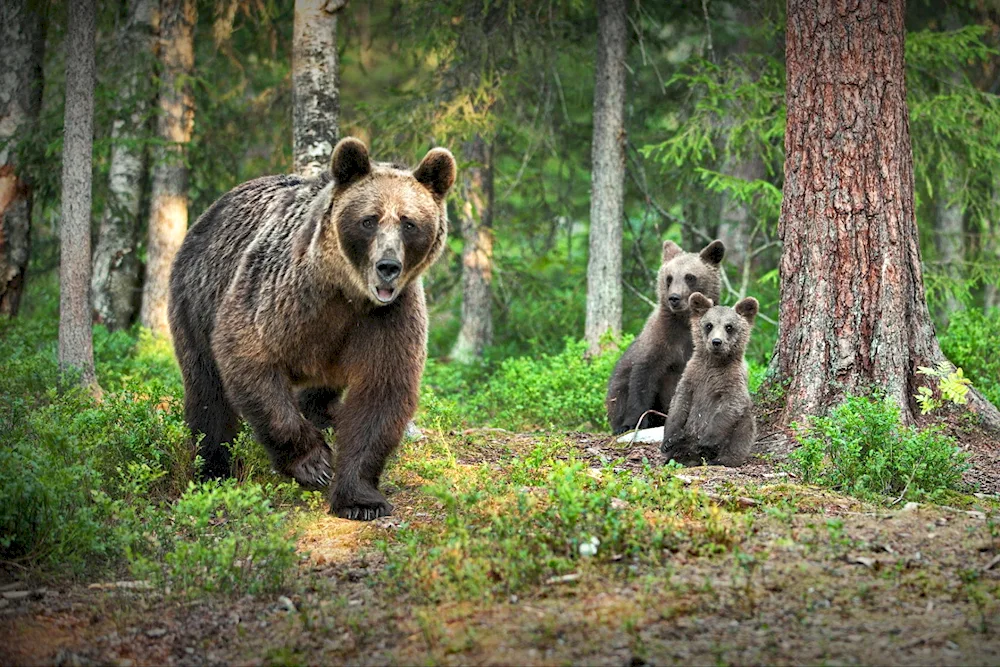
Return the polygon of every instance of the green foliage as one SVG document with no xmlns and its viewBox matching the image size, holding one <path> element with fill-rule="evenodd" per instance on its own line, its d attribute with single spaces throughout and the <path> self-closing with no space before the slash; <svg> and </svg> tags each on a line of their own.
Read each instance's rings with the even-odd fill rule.
<svg viewBox="0 0 1000 667">
<path fill-rule="evenodd" d="M 171 508 L 144 513 L 142 523 L 133 528 L 142 535 L 133 535 L 133 546 L 129 554 L 135 576 L 150 579 L 171 593 L 187 596 L 209 593 L 235 596 L 273 592 L 281 588 L 297 562 L 290 514 L 273 508 L 270 500 L 279 490 L 254 483 L 239 486 L 235 479 L 222 482 L 192 483 Z"/>
<path fill-rule="evenodd" d="M 456 469 L 423 470 L 433 478 L 427 490 L 445 510 L 445 524 L 404 526 L 390 541 L 382 544 L 388 558 L 385 580 L 394 587 L 432 600 L 500 598 L 555 577 L 585 569 L 588 563 L 621 562 L 626 576 L 628 566 L 637 563 L 661 563 L 677 550 L 709 552 L 730 547 L 737 535 L 725 516 L 698 491 L 686 489 L 669 468 L 648 468 L 636 475 L 610 464 L 597 471 L 571 455 L 563 459 L 559 444 L 538 445 L 529 455 L 494 466 L 486 465 L 455 478 Z"/>
<path fill-rule="evenodd" d="M 893 402 L 882 398 L 850 397 L 825 417 L 813 417 L 804 424 L 792 424 L 800 447 L 790 454 L 793 464 L 805 481 L 829 487 L 860 498 L 878 501 L 894 499 L 935 500 L 947 491 L 959 489 L 963 471 L 968 467 L 966 454 L 957 447 L 954 439 L 942 433 L 938 427 L 919 429 L 901 424 L 899 407 Z"/>
<path fill-rule="evenodd" d="M 1000 308 L 994 308 L 987 312 L 973 308 L 966 308 L 951 314 L 948 327 L 940 340 L 942 350 L 951 362 L 963 368 L 974 387 L 996 406 L 1000 406 L 1000 356 L 997 352 L 1000 348 Z"/>
<path fill-rule="evenodd" d="M 938 379 L 937 388 L 940 397 L 935 396 L 931 388 L 924 386 L 918 387 L 915 397 L 921 409 L 921 414 L 927 414 L 948 402 L 958 405 L 967 404 L 967 395 L 972 381 L 965 377 L 961 368 L 956 368 L 947 361 L 943 361 L 936 368 L 919 367 L 917 373 Z"/>
</svg>

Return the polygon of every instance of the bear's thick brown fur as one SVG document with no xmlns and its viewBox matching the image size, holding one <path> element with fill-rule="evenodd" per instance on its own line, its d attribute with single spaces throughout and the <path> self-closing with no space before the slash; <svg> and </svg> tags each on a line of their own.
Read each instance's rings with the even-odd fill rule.
<svg viewBox="0 0 1000 667">
<path fill-rule="evenodd" d="M 173 264 L 170 285 L 170 326 L 185 385 L 185 416 L 193 434 L 203 434 L 200 446 L 204 477 L 221 477 L 230 475 L 229 443 L 237 433 L 242 415 L 268 452 L 275 469 L 314 489 L 330 484 L 330 510 L 343 517 L 368 520 L 391 513 L 392 507 L 377 487 L 386 459 L 398 444 L 415 410 L 426 353 L 427 317 L 420 274 L 440 256 L 447 235 L 446 195 L 457 175 L 452 153 L 440 148 L 431 150 L 414 171 L 370 160 L 365 144 L 349 137 L 335 146 L 330 172 L 312 180 L 290 175 L 265 177 L 242 184 L 216 201 L 189 231 Z M 331 475 L 330 451 L 320 429 L 330 426 L 336 431 L 336 476 Z"/>
<path fill-rule="evenodd" d="M 689 298 L 694 353 L 686 367 L 671 403 L 665 426 L 662 450 L 665 457 L 686 465 L 697 464 L 704 460 L 714 465 L 740 466 L 749 454 L 756 436 L 756 428 L 749 391 L 744 353 L 759 306 L 755 298 L 743 298 L 734 308 L 716 306 L 701 293 L 694 293 Z"/>
<path fill-rule="evenodd" d="M 715 239 L 698 253 L 686 253 L 675 243 L 669 240 L 663 244 L 661 265 L 657 283 L 658 305 L 648 319 L 642 331 L 618 361 L 609 381 L 606 403 L 608 417 L 613 433 L 618 434 L 634 428 L 642 414 L 648 410 L 667 412 L 677 384 L 693 351 L 687 297 L 696 290 L 718 300 L 721 283 L 719 266 L 725 255 L 725 247 L 721 241 Z M 649 414 L 642 426 L 658 426 L 663 424 L 663 418 Z"/>
</svg>

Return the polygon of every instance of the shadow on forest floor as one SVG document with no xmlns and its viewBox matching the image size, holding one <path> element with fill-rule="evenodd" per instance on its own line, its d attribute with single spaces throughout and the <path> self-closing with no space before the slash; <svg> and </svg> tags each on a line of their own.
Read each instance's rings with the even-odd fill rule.
<svg viewBox="0 0 1000 667">
<path fill-rule="evenodd" d="M 396 514 L 369 524 L 349 522 L 318 512 L 307 512 L 299 539 L 302 561 L 284 596 L 177 599 L 162 592 L 114 585 L 32 589 L 16 581 L 3 587 L 0 611 L 0 662 L 7 664 L 182 664 L 257 663 L 462 664 L 818 663 L 998 664 L 1000 655 L 1000 502 L 981 493 L 960 508 L 931 505 L 876 506 L 801 484 L 780 465 L 788 446 L 780 434 L 765 435 L 759 453 L 740 470 L 706 467 L 675 470 L 677 497 L 704 503 L 704 513 L 690 516 L 678 509 L 682 529 L 696 535 L 697 522 L 718 521 L 726 537 L 694 545 L 686 538 L 655 558 L 610 554 L 588 560 L 571 553 L 571 572 L 538 578 L 507 593 L 501 574 L 487 572 L 482 596 L 434 579 L 443 572 L 426 566 L 460 544 L 440 537 L 464 529 L 444 491 L 428 493 L 428 479 L 462 493 L 480 493 L 475 502 L 493 508 L 470 521 L 471 540 L 497 530 L 510 506 L 487 492 L 489 479 L 507 474 L 510 460 L 527 460 L 544 444 L 549 459 L 563 459 L 597 481 L 621 473 L 663 484 L 655 445 L 627 447 L 600 433 L 517 434 L 485 429 L 427 438 L 407 445 L 389 472 L 387 486 Z M 519 502 L 559 491 L 526 484 L 517 495 Z M 466 553 L 456 553 L 451 569 L 475 566 Z M 658 507 L 639 512 L 657 526 Z M 484 487 L 466 481 L 478 475 Z M 543 515 L 557 522 L 560 513 Z"/>
</svg>

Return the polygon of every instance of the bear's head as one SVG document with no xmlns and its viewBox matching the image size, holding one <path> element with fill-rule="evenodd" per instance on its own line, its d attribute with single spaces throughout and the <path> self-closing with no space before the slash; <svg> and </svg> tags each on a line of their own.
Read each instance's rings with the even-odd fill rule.
<svg viewBox="0 0 1000 667">
<path fill-rule="evenodd" d="M 742 360 L 754 321 L 759 309 L 758 301 L 752 297 L 747 297 L 738 302 L 733 308 L 722 306 L 713 306 L 713 301 L 698 291 L 689 297 L 689 305 L 691 316 L 691 330 L 695 351 L 720 362 L 728 362 L 734 360 Z"/>
<path fill-rule="evenodd" d="M 658 276 L 658 293 L 661 310 L 669 314 L 685 314 L 688 309 L 688 299 L 693 292 L 700 292 L 714 300 L 718 300 L 721 286 L 720 264 L 725 254 L 724 244 L 719 240 L 714 240 L 698 253 L 684 252 L 674 241 L 667 241 L 663 244 L 661 265 Z"/>
<path fill-rule="evenodd" d="M 436 260 L 444 248 L 448 225 L 445 199 L 456 178 L 456 160 L 446 148 L 431 149 L 415 169 L 411 170 L 393 164 L 373 162 L 364 143 L 355 138 L 345 138 L 336 145 L 331 162 L 332 188 L 328 227 L 332 233 L 325 235 L 324 245 L 347 259 L 345 275 L 356 290 L 377 307 L 391 304 L 406 286 L 415 279 Z"/>
</svg>

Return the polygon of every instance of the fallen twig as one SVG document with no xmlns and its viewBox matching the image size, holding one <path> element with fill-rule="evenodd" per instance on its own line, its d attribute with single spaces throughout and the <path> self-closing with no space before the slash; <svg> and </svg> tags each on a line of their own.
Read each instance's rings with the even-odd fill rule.
<svg viewBox="0 0 1000 667">
<path fill-rule="evenodd" d="M 666 420 L 667 415 L 661 412 L 652 409 L 644 412 L 640 417 L 635 426 L 633 436 L 629 443 L 630 447 L 634 443 L 639 431 L 639 427 L 645 417 L 651 413 L 662 417 Z"/>
</svg>

